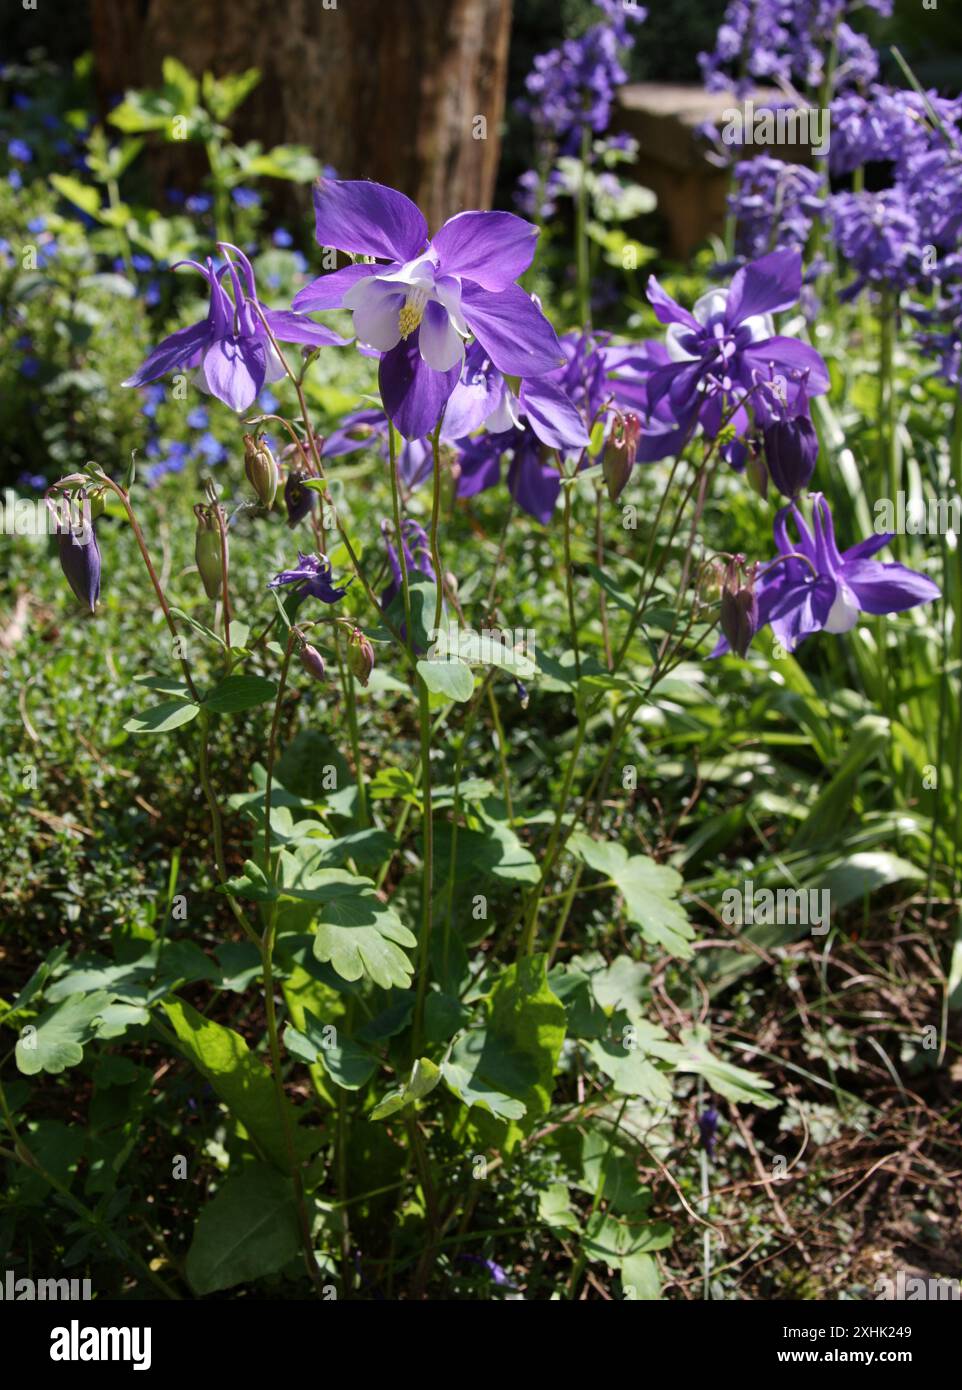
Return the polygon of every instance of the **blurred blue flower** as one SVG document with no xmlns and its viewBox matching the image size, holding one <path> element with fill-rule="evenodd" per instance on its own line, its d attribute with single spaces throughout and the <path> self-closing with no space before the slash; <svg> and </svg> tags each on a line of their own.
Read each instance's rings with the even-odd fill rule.
<svg viewBox="0 0 962 1390">
<path fill-rule="evenodd" d="M 232 199 L 236 206 L 242 209 L 252 209 L 258 207 L 261 202 L 260 196 L 252 189 L 241 187 L 237 187 L 232 190 L 231 195 Z"/>
<path fill-rule="evenodd" d="M 10 158 L 20 163 L 28 163 L 32 161 L 33 157 L 33 152 L 30 146 L 24 140 L 17 138 L 13 138 L 8 142 L 7 151 Z"/>
</svg>

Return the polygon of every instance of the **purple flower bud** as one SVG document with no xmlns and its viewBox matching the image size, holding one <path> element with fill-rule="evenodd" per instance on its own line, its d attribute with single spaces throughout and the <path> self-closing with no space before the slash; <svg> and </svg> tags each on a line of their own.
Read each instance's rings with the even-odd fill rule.
<svg viewBox="0 0 962 1390">
<path fill-rule="evenodd" d="M 603 455 L 602 469 L 610 500 L 615 502 L 627 484 L 636 458 L 640 433 L 640 421 L 634 413 L 628 412 L 623 416 L 619 414 L 615 417 Z"/>
<path fill-rule="evenodd" d="M 58 545 L 61 567 L 74 594 L 93 614 L 100 592 L 101 566 L 101 554 L 85 497 L 83 497 L 84 507 L 84 519 L 76 526 L 71 523 L 62 525 L 58 530 Z"/>
<path fill-rule="evenodd" d="M 288 473 L 284 488 L 284 500 L 287 511 L 288 524 L 291 529 L 312 512 L 316 503 L 316 496 L 314 490 L 304 486 L 305 475 L 299 470 L 294 469 Z"/>
<path fill-rule="evenodd" d="M 746 576 L 743 567 L 743 557 L 738 556 L 730 561 L 726 570 L 721 599 L 721 628 L 732 650 L 741 657 L 745 656 L 758 626 L 758 604 L 754 586 L 754 574 L 753 570 Z"/>
<path fill-rule="evenodd" d="M 819 447 L 816 431 L 809 418 L 800 415 L 793 418 L 773 421 L 764 431 L 764 448 L 768 471 L 775 486 L 784 495 L 791 498 L 806 488 L 813 475 Z"/>
<path fill-rule="evenodd" d="M 278 481 L 277 464 L 263 436 L 256 438 L 252 435 L 244 434 L 245 454 L 245 473 L 261 505 L 269 509 L 273 504 L 276 493 Z"/>
<path fill-rule="evenodd" d="M 300 649 L 299 655 L 302 666 L 315 680 L 321 681 L 325 680 L 325 664 L 321 653 L 312 645 L 304 643 Z"/>
<path fill-rule="evenodd" d="M 375 658 L 373 646 L 367 637 L 359 629 L 355 628 L 349 640 L 347 654 L 348 665 L 350 670 L 363 687 L 367 686 L 375 664 Z"/>
</svg>

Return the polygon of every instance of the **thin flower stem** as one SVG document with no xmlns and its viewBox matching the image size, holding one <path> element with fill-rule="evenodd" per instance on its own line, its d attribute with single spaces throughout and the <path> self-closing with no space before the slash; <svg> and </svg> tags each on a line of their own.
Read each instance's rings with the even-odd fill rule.
<svg viewBox="0 0 962 1390">
<path fill-rule="evenodd" d="M 120 500 L 126 512 L 145 566 L 175 645 L 179 648 L 180 636 L 162 586 L 153 565 L 144 537 L 127 492 L 115 482 L 102 470 L 98 470 L 98 475 Z M 201 697 L 193 680 L 189 664 L 182 654 L 178 653 L 178 659 L 189 691 L 193 700 L 199 704 Z"/>
<path fill-rule="evenodd" d="M 513 823 L 514 815 L 510 784 L 510 775 L 507 757 L 507 745 L 496 694 L 493 685 L 489 683 L 487 691 L 489 704 L 497 738 L 499 759 L 505 803 L 509 824 Z"/>
<path fill-rule="evenodd" d="M 574 594 L 574 580 L 571 556 L 571 524 L 572 520 L 571 487 L 563 485 L 564 497 L 564 523 L 563 534 L 565 581 L 570 637 L 575 659 L 576 676 L 580 679 L 581 671 L 581 662 L 577 628 L 578 628 Z"/>
<path fill-rule="evenodd" d="M 434 842 L 431 754 L 432 733 L 429 692 L 424 680 L 418 674 L 417 681 L 420 737 L 422 816 L 422 919 L 418 953 L 418 972 L 414 1018 L 412 1028 L 412 1062 L 418 1058 L 421 1040 L 430 960 L 430 946 L 433 929 L 433 888 Z M 432 437 L 433 469 L 433 492 L 430 542 L 436 587 L 434 626 L 435 634 L 439 630 L 443 607 L 443 572 L 441 568 L 438 534 L 440 510 L 441 477 L 439 441 L 442 424 L 440 419 Z M 410 623 L 410 598 L 408 594 L 407 629 L 413 652 L 413 633 Z M 397 479 L 396 456 L 392 465 L 392 478 Z M 399 538 L 403 569 L 403 533 Z M 393 435 L 393 425 L 389 425 L 389 430 Z"/>
<path fill-rule="evenodd" d="M 600 572 L 604 571 L 605 558 L 603 516 L 603 490 L 598 486 L 596 493 L 595 539 L 596 545 L 595 562 Z M 606 667 L 611 671 L 613 664 L 613 658 L 607 612 L 606 596 L 604 588 L 599 583 L 598 588 L 600 622 L 601 624 Z"/>
<path fill-rule="evenodd" d="M 286 648 L 273 710 L 267 754 L 265 795 L 264 806 L 264 849 L 265 873 L 273 880 L 273 871 L 271 865 L 271 818 L 272 786 L 281 708 L 286 687 L 290 664 L 297 637 L 296 629 L 292 626 L 289 630 Z"/>
<path fill-rule="evenodd" d="M 440 556 L 439 533 L 441 490 L 440 433 L 443 421 L 443 413 L 431 438 L 433 461 L 433 490 L 430 532 L 430 543 L 432 558 L 436 579 L 436 594 L 434 624 L 435 633 L 439 632 L 443 609 L 444 579 Z"/>
<path fill-rule="evenodd" d="M 340 679 L 348 716 L 348 728 L 355 770 L 355 779 L 358 796 L 358 818 L 362 828 L 366 828 L 369 821 L 366 786 L 361 755 L 355 691 L 354 675 L 343 659 L 341 647 L 341 633 L 335 628 L 334 641 Z"/>
</svg>

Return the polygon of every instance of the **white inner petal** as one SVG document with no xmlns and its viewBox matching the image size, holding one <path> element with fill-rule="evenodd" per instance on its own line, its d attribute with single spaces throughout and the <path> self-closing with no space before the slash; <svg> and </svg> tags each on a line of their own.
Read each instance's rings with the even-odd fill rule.
<svg viewBox="0 0 962 1390">
<path fill-rule="evenodd" d="M 519 403 L 506 386 L 502 391 L 497 406 L 484 422 L 487 430 L 494 433 L 502 432 L 515 427 L 520 427 L 521 422 L 520 415 Z"/>
<path fill-rule="evenodd" d="M 713 288 L 701 296 L 696 302 L 692 311 L 694 316 L 699 323 L 704 324 L 712 317 L 723 312 L 727 303 L 729 293 L 729 289 Z"/>
<path fill-rule="evenodd" d="M 355 333 L 360 341 L 380 351 L 389 351 L 400 341 L 399 312 L 403 304 L 403 294 L 382 288 L 378 294 L 368 296 L 354 309 L 353 318 Z"/>
<path fill-rule="evenodd" d="M 857 622 L 860 611 L 855 595 L 839 578 L 836 582 L 836 595 L 824 626 L 824 631 L 833 634 L 838 634 L 851 630 Z"/>
<path fill-rule="evenodd" d="M 424 317 L 420 324 L 419 341 L 420 354 L 424 362 L 434 370 L 443 372 L 448 370 L 463 359 L 464 351 L 463 341 L 452 324 L 445 308 L 434 300 L 427 305 Z"/>
<path fill-rule="evenodd" d="M 668 325 L 666 332 L 666 346 L 670 359 L 676 362 L 694 360 L 696 355 L 687 350 L 680 345 L 679 339 L 691 334 L 692 330 L 682 324 L 673 323 Z"/>
<path fill-rule="evenodd" d="M 748 317 L 741 326 L 748 329 L 753 342 L 762 341 L 775 335 L 774 321 L 769 313 Z"/>
</svg>

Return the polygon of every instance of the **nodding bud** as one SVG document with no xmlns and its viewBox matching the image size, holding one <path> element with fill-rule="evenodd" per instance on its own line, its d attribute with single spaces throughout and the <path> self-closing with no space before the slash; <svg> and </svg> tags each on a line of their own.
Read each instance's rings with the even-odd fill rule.
<svg viewBox="0 0 962 1390">
<path fill-rule="evenodd" d="M 627 484 L 636 459 L 641 427 L 639 418 L 632 411 L 623 415 L 617 414 L 613 422 L 604 451 L 602 463 L 603 474 L 610 500 L 615 502 Z"/>
<path fill-rule="evenodd" d="M 69 505 L 58 513 L 58 525 L 57 529 L 59 557 L 63 572 L 75 596 L 93 613 L 100 593 L 101 567 L 101 556 L 91 515 L 90 504 L 85 491 L 81 490 L 75 495 L 81 506 L 81 519 L 76 525 L 69 512 Z"/>
<path fill-rule="evenodd" d="M 292 469 L 288 474 L 284 487 L 284 500 L 287 511 L 287 521 L 291 529 L 312 512 L 316 503 L 316 495 L 313 489 L 304 486 L 305 475 L 300 469 Z"/>
<path fill-rule="evenodd" d="M 325 680 L 325 665 L 322 655 L 314 646 L 305 642 L 300 649 L 299 655 L 302 666 L 315 680 L 321 681 Z"/>
<path fill-rule="evenodd" d="M 729 562 L 725 573 L 722 590 L 720 619 L 722 631 L 732 650 L 740 657 L 745 657 L 758 626 L 758 603 L 754 588 L 755 570 L 753 565 L 746 573 L 743 556 L 735 556 Z"/>
<path fill-rule="evenodd" d="M 198 523 L 195 541 L 195 562 L 208 598 L 214 600 L 222 597 L 224 577 L 227 559 L 228 538 L 225 529 L 223 541 L 224 546 L 223 565 L 221 547 L 221 524 L 226 523 L 222 508 L 197 504 L 194 508 Z"/>
<path fill-rule="evenodd" d="M 791 498 L 806 488 L 814 473 L 819 447 L 817 433 L 810 419 L 804 415 L 788 419 L 775 421 L 764 430 L 764 449 L 768 471 L 775 486 L 783 495 Z"/>
<path fill-rule="evenodd" d="M 348 642 L 347 657 L 349 669 L 362 686 L 367 686 L 375 664 L 375 656 L 373 647 L 370 641 L 359 629 L 355 627 Z"/>
<path fill-rule="evenodd" d="M 268 509 L 272 506 L 275 498 L 278 484 L 278 471 L 276 462 L 263 436 L 258 437 L 248 434 L 243 435 L 245 450 L 245 469 L 246 475 L 261 505 Z"/>
</svg>

